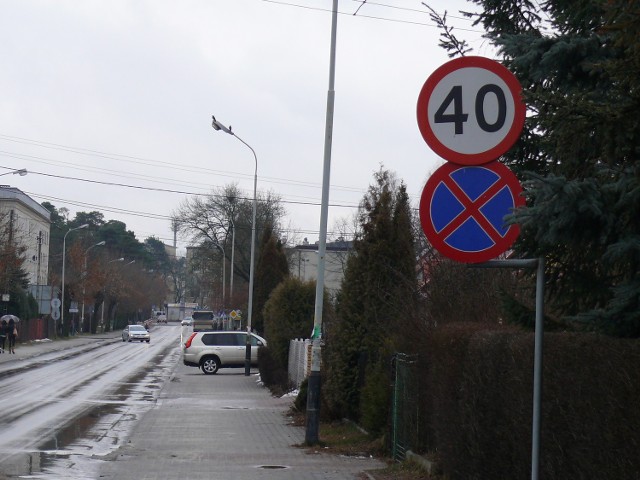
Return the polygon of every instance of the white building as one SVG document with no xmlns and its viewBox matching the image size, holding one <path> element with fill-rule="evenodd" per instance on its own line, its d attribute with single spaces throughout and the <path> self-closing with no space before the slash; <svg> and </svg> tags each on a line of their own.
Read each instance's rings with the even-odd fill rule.
<svg viewBox="0 0 640 480">
<path fill-rule="evenodd" d="M 23 269 L 27 272 L 30 285 L 47 285 L 49 260 L 50 212 L 17 188 L 0 185 L 0 221 L 9 229 L 8 233 L 10 239 L 25 248 Z"/>
<path fill-rule="evenodd" d="M 351 251 L 354 242 L 340 240 L 333 242 L 327 242 L 326 247 L 324 282 L 324 286 L 332 297 L 341 289 L 342 281 L 347 258 Z M 313 244 L 309 244 L 305 237 L 303 244 L 293 247 L 289 252 L 290 274 L 298 278 L 303 281 L 317 280 L 318 258 L 318 243 Z"/>
</svg>

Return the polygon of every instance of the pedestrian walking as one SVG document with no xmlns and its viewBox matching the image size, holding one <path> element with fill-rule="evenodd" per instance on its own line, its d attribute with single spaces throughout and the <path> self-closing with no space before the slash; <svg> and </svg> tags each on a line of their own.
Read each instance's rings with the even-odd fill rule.
<svg viewBox="0 0 640 480">
<path fill-rule="evenodd" d="M 8 324 L 6 320 L 2 320 L 0 323 L 0 353 L 4 353 L 5 349 L 5 345 L 7 337 L 8 328 Z"/>
<path fill-rule="evenodd" d="M 15 354 L 15 344 L 18 333 L 16 324 L 12 317 L 8 323 L 7 335 L 8 339 L 8 343 L 9 353 Z"/>
</svg>

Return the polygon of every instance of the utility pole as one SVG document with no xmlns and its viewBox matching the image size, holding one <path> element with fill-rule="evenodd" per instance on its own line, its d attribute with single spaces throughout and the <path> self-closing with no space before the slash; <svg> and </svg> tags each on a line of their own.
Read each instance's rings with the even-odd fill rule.
<svg viewBox="0 0 640 480">
<path fill-rule="evenodd" d="M 319 442 L 320 398 L 321 385 L 320 385 L 322 321 L 322 314 L 324 298 L 324 278 L 328 213 L 332 140 L 335 93 L 334 87 L 336 46 L 337 14 L 338 0 L 333 0 L 330 57 L 329 89 L 328 87 L 325 133 L 323 176 L 319 237 L 318 260 L 314 321 L 312 337 L 311 369 L 308 381 L 307 412 L 305 441 L 306 445 L 314 445 Z"/>
<path fill-rule="evenodd" d="M 36 289 L 37 287 L 36 294 L 37 298 L 36 298 L 38 306 L 38 315 L 42 314 L 41 309 L 41 282 L 40 278 L 41 274 L 41 258 L 42 236 L 42 231 L 40 231 L 37 237 L 38 251 L 37 255 L 38 261 L 37 267 L 36 284 Z"/>
</svg>

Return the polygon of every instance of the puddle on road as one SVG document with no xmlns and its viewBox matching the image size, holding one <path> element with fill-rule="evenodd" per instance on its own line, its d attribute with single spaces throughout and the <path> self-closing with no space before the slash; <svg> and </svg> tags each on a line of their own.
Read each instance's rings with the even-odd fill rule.
<svg viewBox="0 0 640 480">
<path fill-rule="evenodd" d="M 168 355 L 158 355 L 152 369 L 137 373 L 122 383 L 98 404 L 53 433 L 32 452 L 19 453 L 4 461 L 0 469 L 0 473 L 10 477 L 30 477 L 42 479 L 95 479 L 103 462 L 109 460 L 111 454 L 120 447 L 139 418 L 147 411 L 154 407 L 163 382 L 168 380 L 168 375 L 176 361 L 176 355 Z"/>
</svg>

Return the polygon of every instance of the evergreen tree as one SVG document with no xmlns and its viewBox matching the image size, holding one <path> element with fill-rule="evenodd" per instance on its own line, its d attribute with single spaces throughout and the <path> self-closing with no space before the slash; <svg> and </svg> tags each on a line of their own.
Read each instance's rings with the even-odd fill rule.
<svg viewBox="0 0 640 480">
<path fill-rule="evenodd" d="M 412 334 L 403 329 L 414 315 L 416 285 L 415 262 L 409 201 L 404 184 L 398 186 L 393 175 L 388 171 L 381 169 L 375 175 L 375 184 L 371 186 L 361 205 L 359 216 L 360 231 L 354 242 L 353 254 L 347 261 L 342 291 L 338 296 L 335 320 L 327 325 L 325 354 L 326 380 L 324 391 L 327 404 L 334 415 L 359 420 L 371 433 L 380 433 L 386 424 L 388 394 L 388 376 L 390 356 Z"/>
<path fill-rule="evenodd" d="M 288 367 L 288 359 L 289 343 L 291 339 L 307 337 L 312 329 L 315 303 L 315 282 L 304 282 L 294 277 L 289 277 L 280 283 L 274 290 L 264 308 L 264 330 L 268 345 L 276 367 L 286 371 Z M 325 300 L 325 306 L 330 307 Z"/>
<path fill-rule="evenodd" d="M 255 271 L 255 278 L 252 319 L 252 327 L 259 332 L 263 332 L 265 327 L 264 322 L 264 314 L 263 309 L 271 293 L 289 274 L 289 270 L 287 258 L 284 252 L 282 242 L 275 235 L 272 227 L 270 224 L 265 227 L 258 250 L 259 256 Z"/>
<path fill-rule="evenodd" d="M 524 133 L 519 143 L 504 159 L 526 180 L 530 206 L 515 215 L 523 229 L 517 247 L 519 255 L 526 257 L 545 256 L 547 260 L 547 278 L 552 308 L 567 319 L 577 320 L 620 336 L 640 337 L 640 133 L 640 119 L 637 114 L 640 104 L 640 3 L 617 0 L 568 1 L 552 0 L 542 3 L 519 0 L 472 0 L 484 9 L 475 22 L 483 25 L 490 40 L 498 47 L 506 65 L 520 80 L 529 112 Z"/>
</svg>

